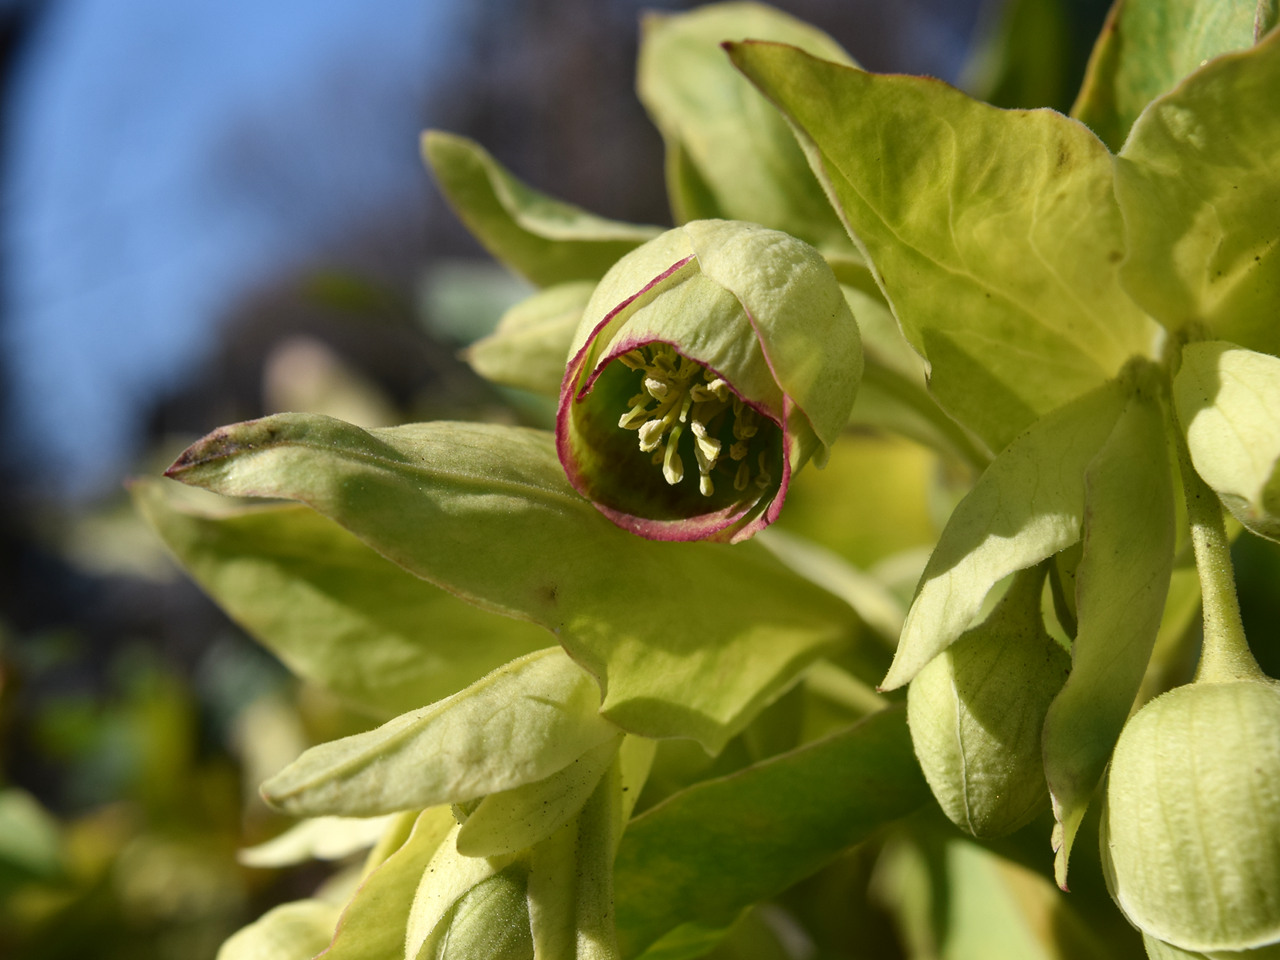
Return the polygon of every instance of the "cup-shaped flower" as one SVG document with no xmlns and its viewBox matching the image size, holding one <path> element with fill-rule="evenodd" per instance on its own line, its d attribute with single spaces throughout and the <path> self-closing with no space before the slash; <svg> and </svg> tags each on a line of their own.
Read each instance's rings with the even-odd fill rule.
<svg viewBox="0 0 1280 960">
<path fill-rule="evenodd" d="M 831 269 L 815 249 L 789 235 L 744 222 L 708 220 L 678 226 L 623 257 L 603 278 L 589 301 L 571 347 L 557 415 L 557 447 L 570 482 L 616 525 L 645 537 L 664 540 L 745 540 L 777 518 L 793 474 L 811 457 L 821 463 L 848 420 L 862 369 L 861 343 L 856 325 Z"/>
</svg>

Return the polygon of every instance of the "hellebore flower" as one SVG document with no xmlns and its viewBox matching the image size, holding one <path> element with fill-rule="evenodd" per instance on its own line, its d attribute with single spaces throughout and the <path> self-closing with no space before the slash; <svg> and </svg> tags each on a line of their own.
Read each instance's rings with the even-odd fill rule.
<svg viewBox="0 0 1280 960">
<path fill-rule="evenodd" d="M 858 329 L 830 268 L 815 249 L 787 234 L 739 221 L 694 221 L 667 232 L 626 255 L 604 276 L 588 303 L 572 344 L 557 415 L 557 448 L 571 484 L 618 526 L 653 540 L 745 540 L 777 518 L 793 474 L 812 456 L 820 463 L 847 422 L 863 367 Z"/>
</svg>

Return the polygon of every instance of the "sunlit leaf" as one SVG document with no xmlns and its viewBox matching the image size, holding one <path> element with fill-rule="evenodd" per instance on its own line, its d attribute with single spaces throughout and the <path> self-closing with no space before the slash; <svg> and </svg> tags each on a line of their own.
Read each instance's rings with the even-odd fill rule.
<svg viewBox="0 0 1280 960">
<path fill-rule="evenodd" d="M 933 79 L 873 74 L 816 59 L 796 49 L 772 44 L 731 44 L 732 59 L 790 118 L 815 169 L 868 258 L 906 336 L 931 364 L 931 389 L 943 407 L 997 451 L 1038 418 L 1113 376 L 1130 356 L 1150 350 L 1153 327 L 1120 287 L 1117 270 L 1125 250 L 1120 212 L 1113 195 L 1111 156 L 1086 128 L 1052 111 L 1003 111 L 976 101 Z"/>
<path fill-rule="evenodd" d="M 1041 419 L 999 455 L 954 512 L 926 568 L 900 637 L 897 655 L 881 687 L 891 690 L 905 683 L 971 625 L 991 587 L 1010 573 L 1033 565 L 1080 540 L 1085 511 L 1085 470 L 1111 431 L 1125 401 L 1120 386 L 1109 382 Z"/>
<path fill-rule="evenodd" d="M 1098 784 L 1139 689 L 1159 629 L 1171 575 L 1175 535 L 1172 472 L 1164 415 L 1157 397 L 1140 390 L 1132 396 L 1088 471 L 1083 555 L 1076 574 L 1077 632 L 1073 646 L 1071 674 L 1046 716 L 1043 738 L 1045 769 L 1059 830 L 1055 832 L 1055 874 L 1065 889 L 1070 848 L 1093 791 Z"/>
<path fill-rule="evenodd" d="M 1183 350 L 1183 363 L 1174 381 L 1174 401 L 1195 469 L 1240 522 L 1258 535 L 1280 541 L 1280 385 L 1280 359 L 1219 341 L 1188 344 Z"/>
<path fill-rule="evenodd" d="M 841 851 L 867 838 L 874 830 L 929 801 L 928 788 L 915 761 L 902 709 L 881 710 L 845 731 L 719 779 L 704 782 L 675 795 L 632 820 L 624 833 L 615 868 L 618 928 L 623 957 L 635 957 L 666 932 L 690 921 L 714 927 L 728 925 L 742 908 L 777 893 L 818 869 Z"/>
<path fill-rule="evenodd" d="M 331 944 L 323 955 L 326 960 L 381 960 L 403 956 L 406 927 L 413 896 L 422 875 L 455 823 L 446 806 L 423 811 L 418 817 L 408 838 L 365 879 L 343 911 Z"/>
<path fill-rule="evenodd" d="M 667 150 L 667 184 L 675 214 L 680 221 L 715 218 L 749 221 L 787 232 L 816 246 L 848 246 L 847 236 L 782 117 L 732 66 L 720 45 L 723 41 L 750 38 L 790 43 L 828 59 L 851 63 L 847 54 L 825 33 L 777 10 L 756 2 L 712 4 L 687 13 L 649 13 L 644 19 L 638 66 L 637 93 L 663 135 Z"/>
<path fill-rule="evenodd" d="M 615 737 L 618 730 L 598 714 L 599 690 L 593 679 L 556 646 L 515 660 L 447 699 L 396 718 L 377 729 L 313 747 L 261 787 L 263 796 L 272 804 L 296 816 L 332 814 L 366 816 L 469 800 L 544 779 L 575 761 L 581 754 Z"/>
<path fill-rule="evenodd" d="M 339 910 L 338 906 L 319 899 L 308 899 L 284 904 L 274 908 L 253 923 L 235 933 L 221 946 L 216 960 L 310 960 L 328 945 Z"/>
<path fill-rule="evenodd" d="M 1251 45 L 1255 39 L 1255 21 L 1259 6 L 1257 0 L 1125 0 L 1116 4 L 1096 42 L 1082 86 L 1070 114 L 1089 125 L 1113 151 L 1119 152 L 1134 123 L 1149 102 L 1173 88 L 1177 82 L 1214 56 Z"/>
<path fill-rule="evenodd" d="M 241 850 L 238 856 L 239 862 L 248 866 L 266 868 L 292 865 L 311 859 L 337 860 L 374 845 L 395 819 L 394 815 L 371 818 L 321 817 L 306 820 L 269 841 Z"/>
<path fill-rule="evenodd" d="M 578 280 L 597 280 L 620 256 L 661 232 L 657 227 L 640 226 L 604 219 L 540 193 L 519 181 L 477 144 L 461 136 L 431 130 L 423 136 L 423 153 L 443 192 L 456 213 L 493 256 L 540 287 Z"/>
<path fill-rule="evenodd" d="M 491 609 L 547 626 L 578 661 L 603 681 L 603 712 L 622 728 L 647 736 L 689 736 L 716 751 L 818 656 L 853 635 L 857 618 L 845 603 L 794 573 L 755 544 L 665 543 L 644 540 L 619 530 L 569 487 L 547 433 L 481 424 L 428 423 L 368 432 L 321 417 L 282 415 L 218 430 L 186 452 L 170 472 L 184 481 L 232 495 L 277 496 L 302 500 L 341 523 L 385 556 L 441 586 Z"/>
<path fill-rule="evenodd" d="M 587 280 L 555 285 L 537 293 L 517 304 L 505 313 L 493 333 L 473 343 L 463 355 L 477 373 L 494 383 L 519 388 L 552 397 L 557 397 L 566 370 L 570 343 L 595 285 Z"/>
<path fill-rule="evenodd" d="M 1136 124 L 1116 164 L 1116 192 L 1124 214 L 1129 255 L 1122 268 L 1124 286 L 1143 307 L 1170 329 L 1204 325 L 1218 338 L 1269 353 L 1280 353 L 1280 245 L 1275 212 L 1280 206 L 1280 182 L 1274 174 L 1280 161 L 1280 112 L 1274 108 L 1275 91 L 1280 88 L 1280 32 L 1274 32 L 1254 47 L 1212 60 L 1168 94 L 1153 102 Z"/>
<path fill-rule="evenodd" d="M 186 569 L 233 619 L 280 657 L 294 671 L 377 716 L 388 717 L 446 697 L 509 660 L 547 646 L 549 637 L 533 625 L 495 616 L 460 601 L 390 562 L 338 525 L 297 504 L 203 512 L 180 501 L 162 480 L 139 480 L 131 487 L 136 505 Z"/>
<path fill-rule="evenodd" d="M 569 764 L 549 777 L 509 790 L 486 796 L 463 823 L 457 839 L 458 851 L 464 855 L 475 857 L 500 856 L 531 847 L 550 836 L 577 814 L 614 761 L 622 736 L 620 732 L 614 738 L 588 750 Z"/>
</svg>

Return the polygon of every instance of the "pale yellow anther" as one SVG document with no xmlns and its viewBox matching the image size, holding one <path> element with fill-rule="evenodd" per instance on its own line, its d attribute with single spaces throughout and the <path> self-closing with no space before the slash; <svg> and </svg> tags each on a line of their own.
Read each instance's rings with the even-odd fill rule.
<svg viewBox="0 0 1280 960">
<path fill-rule="evenodd" d="M 760 473 L 755 477 L 755 482 L 758 487 L 762 489 L 768 487 L 771 482 L 771 477 L 766 465 L 766 455 L 763 451 L 759 454 L 758 461 Z"/>
<path fill-rule="evenodd" d="M 687 392 L 682 399 L 679 415 L 679 419 L 681 423 L 687 422 L 689 413 L 692 406 L 693 400 L 692 396 Z"/>
<path fill-rule="evenodd" d="M 707 389 L 716 396 L 716 398 L 722 401 L 726 401 L 730 393 L 728 382 L 721 378 L 716 378 L 709 383 Z"/>
<path fill-rule="evenodd" d="M 649 452 L 655 449 L 662 440 L 667 424 L 662 420 L 656 419 L 647 421 L 639 427 L 639 447 L 642 452 Z"/>
<path fill-rule="evenodd" d="M 670 382 L 652 377 L 646 377 L 643 382 L 644 388 L 652 398 L 659 400 L 664 400 L 670 389 Z"/>
<path fill-rule="evenodd" d="M 626 430 L 639 429 L 648 416 L 648 413 L 643 405 L 635 405 L 619 419 L 619 427 Z"/>
<path fill-rule="evenodd" d="M 677 442 L 679 438 L 680 428 L 678 427 L 672 430 L 671 436 L 667 444 L 663 464 L 663 472 L 664 478 L 669 485 L 676 485 L 683 479 L 684 473 L 683 462 L 677 451 Z"/>
<path fill-rule="evenodd" d="M 739 461 L 744 460 L 748 452 L 748 445 L 745 440 L 739 440 L 730 447 L 729 455 L 731 459 L 735 461 Z"/>
<path fill-rule="evenodd" d="M 710 476 L 705 473 L 701 473 L 699 479 L 699 489 L 702 496 L 709 497 L 714 493 L 714 485 Z"/>
<path fill-rule="evenodd" d="M 746 490 L 750 477 L 750 471 L 747 463 L 740 463 L 734 479 L 734 489 L 741 492 Z"/>
<path fill-rule="evenodd" d="M 708 462 L 713 467 L 720 454 L 721 448 L 721 441 L 708 437 L 695 435 L 695 447 Z"/>
</svg>

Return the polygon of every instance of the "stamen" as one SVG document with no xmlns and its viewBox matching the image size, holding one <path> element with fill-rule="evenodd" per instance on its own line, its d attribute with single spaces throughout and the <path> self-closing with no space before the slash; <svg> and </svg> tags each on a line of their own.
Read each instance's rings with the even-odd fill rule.
<svg viewBox="0 0 1280 960">
<path fill-rule="evenodd" d="M 684 473 L 683 463 L 677 451 L 677 445 L 682 428 L 677 426 L 671 430 L 671 434 L 666 446 L 665 455 L 663 461 L 663 474 L 667 483 L 673 486 L 677 484 L 683 479 Z"/>
<path fill-rule="evenodd" d="M 649 452 L 655 449 L 662 441 L 666 426 L 663 420 L 656 419 L 648 421 L 639 427 L 639 447 L 642 452 Z"/>
<path fill-rule="evenodd" d="M 618 356 L 627 368 L 641 373 L 640 392 L 629 399 L 627 411 L 619 418 L 619 428 L 638 431 L 639 450 L 650 455 L 653 465 L 660 465 L 666 483 L 675 486 L 684 479 L 684 463 L 678 448 L 686 427 L 693 435 L 693 450 L 698 470 L 698 490 L 703 497 L 713 496 L 715 488 L 712 474 L 726 452 L 721 438 L 726 414 L 734 441 L 727 451 L 730 460 L 737 464 L 733 474 L 734 489 L 744 493 L 754 480 L 748 458 L 762 421 L 760 414 L 735 395 L 725 379 L 663 343 L 652 343 Z M 771 482 L 763 451 L 758 458 L 760 469 L 753 482 L 764 489 Z"/>
</svg>

